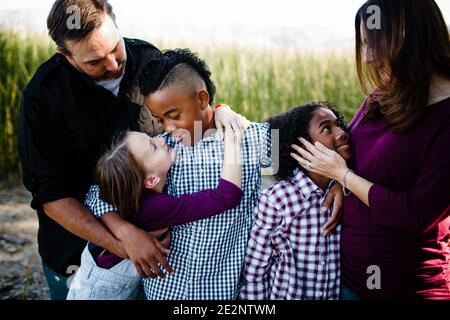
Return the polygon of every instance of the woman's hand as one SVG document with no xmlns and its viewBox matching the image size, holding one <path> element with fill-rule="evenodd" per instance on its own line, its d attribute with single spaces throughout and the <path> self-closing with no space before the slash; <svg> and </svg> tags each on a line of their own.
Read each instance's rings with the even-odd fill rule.
<svg viewBox="0 0 450 320">
<path fill-rule="evenodd" d="M 314 146 L 303 138 L 299 138 L 300 142 L 306 147 L 304 149 L 296 145 L 292 145 L 292 148 L 297 151 L 300 155 L 291 152 L 291 155 L 302 167 L 311 172 L 327 177 L 336 181 L 349 190 L 366 205 L 369 206 L 369 190 L 374 184 L 371 182 L 349 170 L 345 161 L 338 153 L 325 147 L 324 145 L 317 141 Z"/>
<path fill-rule="evenodd" d="M 243 116 L 235 112 L 227 105 L 221 103 L 221 106 L 214 109 L 215 123 L 218 131 L 221 137 L 224 137 L 224 130 L 229 130 L 231 129 L 237 132 L 239 131 L 239 135 L 242 136 L 244 131 L 250 126 L 250 121 Z"/>
<path fill-rule="evenodd" d="M 312 172 L 329 178 L 339 182 L 342 180 L 346 170 L 348 169 L 345 160 L 336 152 L 327 148 L 318 141 L 314 145 L 302 138 L 299 138 L 300 142 L 304 145 L 306 149 L 296 145 L 292 145 L 292 148 L 300 154 L 292 153 L 290 154 L 305 169 Z M 343 201 L 344 196 L 342 186 L 337 182 L 330 190 L 326 197 L 321 209 L 325 213 L 333 204 L 333 210 L 331 216 L 323 227 L 324 236 L 330 235 L 336 228 L 340 221 L 342 215 Z"/>
<path fill-rule="evenodd" d="M 311 172 L 324 176 L 342 183 L 344 175 L 348 168 L 345 160 L 336 152 L 329 149 L 319 142 L 314 145 L 302 138 L 299 138 L 300 142 L 307 148 L 305 149 L 297 145 L 290 146 L 299 154 L 293 152 L 291 155 L 302 167 Z"/>
</svg>

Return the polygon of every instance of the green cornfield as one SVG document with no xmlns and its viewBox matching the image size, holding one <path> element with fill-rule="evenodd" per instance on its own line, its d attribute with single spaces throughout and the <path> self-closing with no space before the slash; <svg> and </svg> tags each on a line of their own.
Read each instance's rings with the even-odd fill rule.
<svg viewBox="0 0 450 320">
<path fill-rule="evenodd" d="M 18 143 L 18 123 L 20 110 L 21 94 L 23 89 L 38 67 L 41 63 L 51 56 L 53 50 L 49 42 L 38 39 L 32 36 L 20 36 L 13 32 L 0 30 L 0 181 L 11 180 L 20 178 L 20 165 L 17 145 Z"/>
<path fill-rule="evenodd" d="M 241 47 L 237 48 L 208 45 L 196 47 L 188 44 L 169 44 L 162 42 L 155 42 L 160 48 L 189 47 L 207 61 L 217 87 L 215 102 L 222 102 L 231 105 L 233 109 L 254 121 L 260 121 L 298 105 L 313 101 L 328 100 L 334 104 L 344 113 L 346 120 L 350 120 L 363 98 L 357 79 L 353 53 L 344 54 L 324 53 L 309 53 L 299 49 L 256 49 Z M 0 30 L 0 181 L 20 179 L 20 165 L 17 147 L 18 141 L 18 122 L 20 110 L 21 92 L 40 64 L 54 54 L 54 47 L 50 40 L 43 36 L 21 35 L 13 32 Z"/>
</svg>

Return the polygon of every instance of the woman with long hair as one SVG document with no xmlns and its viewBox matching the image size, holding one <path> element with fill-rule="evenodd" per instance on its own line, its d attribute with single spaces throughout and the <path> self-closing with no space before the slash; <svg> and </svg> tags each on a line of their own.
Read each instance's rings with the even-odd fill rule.
<svg viewBox="0 0 450 320">
<path fill-rule="evenodd" d="M 449 238 L 450 216 L 450 48 L 449 33 L 441 12 L 434 0 L 369 0 L 359 10 L 355 18 L 356 40 L 356 60 L 359 79 L 368 96 L 349 125 L 349 131 L 352 149 L 352 160 L 349 167 L 340 155 L 318 143 L 314 145 L 303 139 L 300 146 L 293 146 L 296 152 L 291 155 L 304 167 L 311 171 L 338 181 L 344 187 L 345 195 L 341 240 L 342 294 L 343 299 L 450 299 L 450 257 Z M 374 18 L 371 6 L 376 6 L 375 14 L 379 14 L 380 29 L 372 23 Z"/>
</svg>

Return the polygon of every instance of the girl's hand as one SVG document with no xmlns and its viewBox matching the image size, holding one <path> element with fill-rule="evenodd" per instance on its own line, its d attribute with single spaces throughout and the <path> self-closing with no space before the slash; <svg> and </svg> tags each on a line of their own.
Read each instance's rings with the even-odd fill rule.
<svg viewBox="0 0 450 320">
<path fill-rule="evenodd" d="M 290 154 L 302 167 L 309 171 L 329 178 L 337 181 L 342 182 L 345 173 L 348 168 L 345 160 L 336 152 L 329 149 L 319 142 L 314 145 L 302 138 L 299 138 L 300 142 L 304 145 L 306 149 L 296 145 L 291 146 L 298 154 L 294 152 Z"/>
<path fill-rule="evenodd" d="M 221 106 L 214 109 L 215 122 L 217 130 L 222 138 L 224 137 L 224 131 L 228 129 L 229 130 L 233 130 L 242 137 L 244 131 L 250 126 L 250 121 L 243 116 L 239 114 L 234 112 L 229 106 L 225 104 L 221 104 Z"/>
<path fill-rule="evenodd" d="M 240 145 L 242 141 L 243 133 L 244 132 L 240 130 L 236 130 L 232 128 L 226 128 L 223 135 L 225 146 L 230 145 Z"/>
<path fill-rule="evenodd" d="M 236 131 L 232 129 L 225 129 L 224 136 L 224 165 L 239 165 L 239 169 L 242 163 L 241 158 L 240 150 L 242 139 L 242 134 L 240 130 Z"/>
<path fill-rule="evenodd" d="M 231 129 L 225 129 L 224 136 L 224 159 L 222 173 L 221 177 L 226 180 L 233 183 L 240 188 L 242 188 L 242 169 L 241 152 L 240 152 L 242 136 L 240 130 L 236 131 Z"/>
<path fill-rule="evenodd" d="M 343 205 L 344 195 L 342 187 L 339 183 L 335 183 L 331 188 L 326 197 L 321 207 L 323 213 L 327 212 L 330 207 L 333 206 L 333 210 L 331 216 L 325 224 L 323 228 L 323 235 L 327 236 L 334 232 L 336 228 L 340 222 L 343 210 Z"/>
</svg>

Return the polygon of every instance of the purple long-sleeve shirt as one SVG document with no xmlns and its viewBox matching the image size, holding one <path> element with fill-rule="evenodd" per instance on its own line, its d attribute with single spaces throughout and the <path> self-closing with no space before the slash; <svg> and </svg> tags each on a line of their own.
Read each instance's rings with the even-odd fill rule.
<svg viewBox="0 0 450 320">
<path fill-rule="evenodd" d="M 425 298 L 450 299 L 450 257 L 449 238 L 450 216 L 450 98 L 427 108 L 419 123 L 407 132 L 397 134 L 387 129 L 387 119 L 368 120 L 364 114 L 365 102 L 349 125 L 353 155 L 352 166 L 356 174 L 374 183 L 369 192 L 369 207 L 352 194 L 345 198 L 341 239 L 342 261 L 342 284 L 363 298 L 388 299 Z M 382 289 L 376 289 L 379 283 Z"/>
<path fill-rule="evenodd" d="M 233 208 L 237 206 L 241 200 L 243 193 L 241 189 L 232 183 L 221 178 L 216 189 L 206 190 L 178 197 L 172 196 L 151 191 L 147 191 L 143 198 L 139 211 L 133 219 L 134 224 L 144 230 L 149 231 L 166 228 L 198 220 L 204 219 Z M 98 266 L 102 268 L 108 269 L 120 262 L 123 259 L 107 251 L 102 254 L 94 257 Z"/>
</svg>

